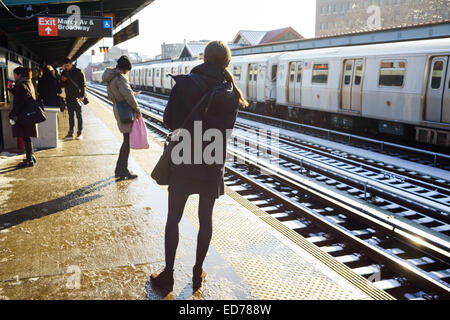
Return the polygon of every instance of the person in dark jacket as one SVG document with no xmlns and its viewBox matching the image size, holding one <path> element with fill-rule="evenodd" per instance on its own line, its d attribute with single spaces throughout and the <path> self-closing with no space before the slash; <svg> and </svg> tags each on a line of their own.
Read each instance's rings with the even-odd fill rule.
<svg viewBox="0 0 450 320">
<path fill-rule="evenodd" d="M 32 166 L 36 163 L 36 159 L 33 153 L 33 147 L 31 137 L 38 137 L 38 130 L 36 124 L 24 126 L 20 125 L 18 122 L 19 117 L 24 110 L 26 106 L 34 100 L 36 100 L 36 96 L 34 87 L 30 79 L 28 70 L 22 67 L 18 67 L 14 69 L 15 85 L 13 91 L 14 98 L 13 99 L 13 106 L 9 116 L 13 123 L 12 129 L 13 137 L 22 137 L 25 146 L 26 154 L 26 159 L 17 167 L 25 167 Z"/>
<path fill-rule="evenodd" d="M 60 102 L 57 95 L 63 93 L 57 79 L 55 71 L 51 65 L 45 65 L 42 71 L 42 74 L 38 81 L 37 89 L 39 98 L 43 105 L 49 107 L 60 107 Z"/>
<path fill-rule="evenodd" d="M 66 58 L 64 61 L 64 70 L 61 76 L 61 86 L 65 89 L 67 108 L 69 115 L 69 131 L 65 138 L 69 139 L 73 137 L 74 129 L 74 117 L 76 113 L 78 123 L 77 140 L 82 138 L 83 123 L 82 114 L 82 102 L 86 94 L 86 82 L 84 73 L 79 69 L 75 67 L 70 59 Z"/>
<path fill-rule="evenodd" d="M 232 75 L 227 68 L 231 60 L 231 53 L 228 47 L 222 41 L 213 41 L 208 44 L 204 53 L 204 63 L 194 68 L 190 75 L 181 75 L 173 77 L 176 83 L 173 89 L 164 114 L 164 123 L 172 130 L 179 129 L 183 124 L 195 105 L 214 88 L 224 86 L 220 96 L 216 97 L 209 103 L 202 104 L 183 128 L 189 132 L 191 137 L 191 161 L 176 165 L 172 164 L 169 182 L 168 215 L 165 231 L 165 269 L 159 274 L 152 274 L 151 279 L 152 283 L 158 287 L 173 290 L 174 279 L 173 277 L 175 256 L 179 238 L 178 225 L 181 219 L 187 199 L 192 194 L 199 194 L 200 198 L 198 211 L 200 225 L 197 242 L 196 261 L 193 270 L 193 287 L 194 291 L 200 288 L 206 275 L 202 267 L 208 250 L 212 235 L 212 216 L 215 200 L 224 194 L 224 183 L 223 179 L 227 139 L 226 131 L 233 129 L 239 106 L 248 106 L 241 92 L 236 86 Z M 206 145 L 201 137 L 195 137 L 194 132 L 199 123 L 203 126 L 202 133 L 209 129 L 218 129 L 222 135 L 222 141 L 223 153 L 221 161 L 208 165 L 203 158 L 201 163 L 192 161 L 196 157 L 195 153 L 204 155 Z M 200 139 L 201 150 L 194 151 L 194 139 Z M 172 152 L 172 162 L 175 156 Z M 194 121 L 202 121 L 195 124 Z"/>
</svg>

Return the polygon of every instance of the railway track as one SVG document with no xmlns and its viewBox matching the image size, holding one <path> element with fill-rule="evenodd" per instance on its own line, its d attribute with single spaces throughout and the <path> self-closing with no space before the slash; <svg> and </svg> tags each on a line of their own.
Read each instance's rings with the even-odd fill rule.
<svg viewBox="0 0 450 320">
<path fill-rule="evenodd" d="M 450 170 L 450 155 L 430 151 L 406 146 L 347 133 L 299 123 L 278 118 L 247 111 L 240 111 L 239 116 L 242 119 L 253 120 L 257 122 L 305 134 L 309 137 L 313 136 L 318 138 L 352 146 L 363 149 L 398 158 L 446 170 Z M 142 91 L 144 96 L 150 97 L 152 101 L 156 98 L 161 101 L 166 101 L 169 97 L 165 94 L 157 93 L 146 91 Z M 359 156 L 349 154 L 348 157 L 357 157 L 359 161 L 365 160 L 371 162 L 370 158 L 364 159 Z M 309 141 L 303 141 L 305 144 Z M 101 87 L 102 85 L 95 84 Z M 334 151 L 339 152 L 339 150 Z"/>
<path fill-rule="evenodd" d="M 229 156 L 232 161 L 227 162 L 226 185 L 308 240 L 359 274 L 374 282 L 377 287 L 400 299 L 450 299 L 450 257 L 447 231 L 448 217 L 446 210 L 440 211 L 441 202 L 432 197 L 433 180 L 418 178 L 412 174 L 403 176 L 402 185 L 409 184 L 427 191 L 426 200 L 412 209 L 406 206 L 408 201 L 398 204 L 377 194 L 381 189 L 367 183 L 363 184 L 355 178 L 366 176 L 360 172 L 351 172 L 350 166 L 371 172 L 382 169 L 369 163 L 362 166 L 354 160 L 340 156 L 330 157 L 330 153 L 321 154 L 317 148 L 305 149 L 286 137 L 281 137 L 276 147 L 279 154 L 279 163 L 269 163 L 256 156 L 259 151 L 252 146 L 252 137 L 245 136 L 244 132 L 252 127 L 239 123 L 229 150 Z M 142 102 L 148 128 L 163 140 L 168 132 L 161 124 L 163 104 Z M 345 167 L 352 175 L 341 182 L 334 178 L 342 176 L 342 172 L 336 173 L 336 169 Z M 394 189 L 398 188 L 389 176 L 379 171 L 376 175 L 382 175 L 390 181 L 384 185 Z M 444 185 L 436 187 L 436 192 L 448 196 L 448 189 Z M 101 88 L 91 89 L 91 93 L 104 98 Z M 418 194 L 410 193 L 411 197 L 418 198 Z M 314 157 L 307 157 L 305 153 L 311 153 Z M 388 210 L 396 210 L 395 215 Z M 430 219 L 437 222 L 431 224 Z"/>
</svg>

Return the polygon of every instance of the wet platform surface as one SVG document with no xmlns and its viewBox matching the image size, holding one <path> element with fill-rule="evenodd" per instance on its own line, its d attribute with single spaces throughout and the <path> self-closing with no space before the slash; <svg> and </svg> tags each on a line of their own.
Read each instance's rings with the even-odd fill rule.
<svg viewBox="0 0 450 320">
<path fill-rule="evenodd" d="M 115 181 L 113 173 L 122 139 L 111 110 L 92 97 L 89 106 L 83 108 L 85 129 L 83 140 L 61 140 L 56 149 L 38 151 L 36 155 L 38 162 L 35 167 L 17 170 L 13 168 L 24 156 L 0 158 L 0 299 L 284 299 L 368 299 L 386 297 L 363 278 L 338 265 L 342 272 L 316 259 L 310 250 L 312 245 L 299 246 L 291 238 L 304 243 L 298 235 L 290 236 L 288 231 L 274 228 L 275 222 L 244 203 L 230 189 L 216 204 L 214 214 L 214 230 L 212 242 L 204 267 L 208 275 L 206 285 L 193 294 L 191 276 L 194 262 L 198 224 L 196 215 L 198 196 L 191 197 L 180 225 L 180 238 L 175 269 L 175 287 L 173 293 L 163 296 L 149 284 L 150 273 L 160 271 L 164 266 L 164 229 L 167 211 L 167 190 L 155 184 L 149 175 L 162 150 L 156 141 L 150 140 L 151 149 L 143 151 L 132 151 L 128 167 L 140 177 L 133 181 Z M 59 130 L 61 139 L 67 131 L 67 115 L 60 115 Z"/>
</svg>

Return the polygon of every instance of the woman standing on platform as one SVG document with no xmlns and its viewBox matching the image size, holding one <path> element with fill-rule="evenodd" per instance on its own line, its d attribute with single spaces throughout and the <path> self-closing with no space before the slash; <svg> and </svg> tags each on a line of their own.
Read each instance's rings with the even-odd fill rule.
<svg viewBox="0 0 450 320">
<path fill-rule="evenodd" d="M 37 89 L 39 97 L 44 107 L 53 107 L 60 108 L 60 101 L 58 98 L 58 94 L 61 94 L 62 92 L 61 88 L 57 80 L 56 74 L 54 68 L 50 65 L 45 65 L 42 71 L 42 74 L 38 81 Z"/>
<path fill-rule="evenodd" d="M 12 121 L 13 125 L 12 127 L 13 137 L 22 137 L 25 146 L 26 158 L 23 162 L 18 165 L 18 167 L 25 167 L 32 166 L 36 163 L 36 159 L 33 153 L 33 147 L 31 137 L 38 137 L 37 124 L 28 125 L 24 126 L 17 123 L 19 116 L 23 110 L 31 100 L 36 100 L 35 90 L 30 78 L 28 70 L 23 67 L 18 67 L 13 71 L 14 75 L 15 85 L 13 91 L 14 96 L 13 101 L 13 106 L 9 116 Z"/>
<path fill-rule="evenodd" d="M 121 147 L 115 171 L 115 177 L 121 179 L 134 179 L 138 176 L 128 171 L 128 161 L 130 150 L 130 133 L 133 122 L 125 123 L 120 120 L 120 118 L 117 106 L 117 102 L 124 101 L 133 109 L 137 117 L 140 118 L 140 109 L 136 100 L 135 97 L 138 93 L 134 93 L 130 86 L 127 74 L 132 68 L 131 63 L 127 56 L 123 56 L 118 59 L 116 68 L 107 68 L 103 74 L 102 79 L 107 85 L 108 98 L 114 103 L 113 109 L 119 130 L 123 135 L 123 143 Z"/>
<path fill-rule="evenodd" d="M 248 106 L 241 92 L 236 86 L 233 76 L 227 69 L 231 60 L 231 53 L 227 45 L 220 41 L 212 41 L 206 46 L 204 54 L 204 63 L 194 68 L 190 75 L 180 75 L 173 77 L 176 83 L 173 89 L 164 114 L 164 122 L 170 129 L 175 130 L 181 127 L 189 131 L 192 142 L 190 155 L 197 151 L 193 149 L 194 141 L 194 121 L 201 121 L 203 130 L 208 129 L 217 129 L 222 134 L 221 143 L 223 150 L 223 159 L 218 163 L 208 164 L 203 159 L 201 164 L 188 164 L 172 165 L 169 182 L 168 215 L 165 231 L 165 259 L 166 265 L 163 273 L 151 275 L 151 281 L 155 286 L 173 291 L 174 281 L 174 263 L 179 237 L 178 225 L 182 217 L 185 205 L 189 196 L 193 194 L 200 194 L 198 211 L 200 226 L 197 240 L 196 261 L 193 270 L 193 291 L 199 290 L 207 274 L 203 271 L 203 263 L 208 250 L 212 235 L 212 217 L 215 200 L 224 194 L 224 183 L 223 179 L 227 139 L 226 130 L 233 129 L 239 106 Z M 200 103 L 198 109 L 191 113 L 203 96 L 210 104 Z M 216 91 L 216 95 L 211 95 L 211 100 L 205 98 L 213 87 Z M 205 144 L 200 140 L 201 151 L 204 155 Z"/>
</svg>

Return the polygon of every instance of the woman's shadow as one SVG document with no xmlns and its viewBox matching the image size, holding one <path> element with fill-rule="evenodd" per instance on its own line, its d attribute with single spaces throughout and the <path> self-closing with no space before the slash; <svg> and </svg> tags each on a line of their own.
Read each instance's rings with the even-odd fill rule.
<svg viewBox="0 0 450 320">
<path fill-rule="evenodd" d="M 33 205 L 13 211 L 0 215 L 0 230 L 6 229 L 20 224 L 26 221 L 37 219 L 89 202 L 104 196 L 100 194 L 87 196 L 96 191 L 103 189 L 116 182 L 114 176 L 96 182 L 57 199 L 38 204 Z"/>
</svg>

